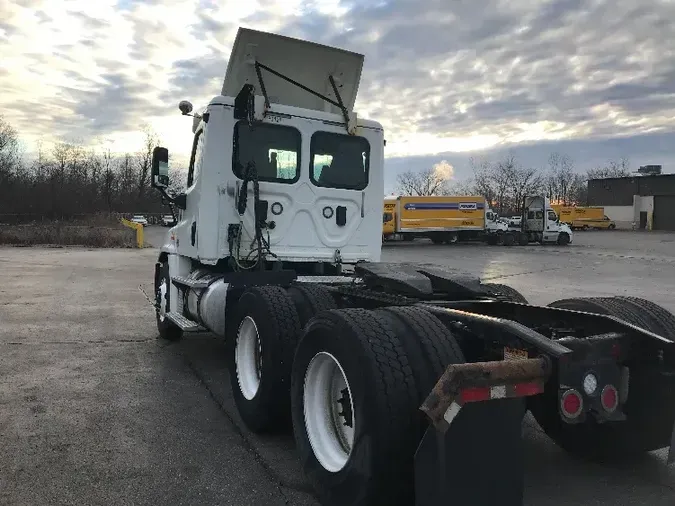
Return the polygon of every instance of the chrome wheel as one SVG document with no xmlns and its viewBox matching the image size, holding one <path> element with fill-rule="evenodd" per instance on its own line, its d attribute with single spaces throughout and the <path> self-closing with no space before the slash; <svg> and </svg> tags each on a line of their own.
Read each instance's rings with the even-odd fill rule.
<svg viewBox="0 0 675 506">
<path fill-rule="evenodd" d="M 260 385 L 262 365 L 262 348 L 256 323 L 250 316 L 246 316 L 242 321 L 238 330 L 235 351 L 235 363 L 239 387 L 245 399 L 252 400 L 257 393 Z"/>
<path fill-rule="evenodd" d="M 168 289 L 167 280 L 164 278 L 158 288 L 157 296 L 159 300 L 158 301 L 158 313 L 160 322 L 163 322 L 165 319 L 168 311 L 167 304 L 167 295 Z"/>
<path fill-rule="evenodd" d="M 331 472 L 338 472 L 343 468 L 349 459 L 354 444 L 355 422 L 352 393 L 343 368 L 334 356 L 326 352 L 319 352 L 310 361 L 305 375 L 303 400 L 305 428 L 315 457 L 324 468 Z"/>
</svg>

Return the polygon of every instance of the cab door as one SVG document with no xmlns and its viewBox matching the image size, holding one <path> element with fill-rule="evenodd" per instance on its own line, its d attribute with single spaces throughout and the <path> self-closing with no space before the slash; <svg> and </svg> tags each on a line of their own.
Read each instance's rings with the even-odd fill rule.
<svg viewBox="0 0 675 506">
<path fill-rule="evenodd" d="M 376 212 L 373 204 L 377 202 L 381 206 L 383 190 L 377 191 L 375 174 L 371 175 L 371 160 L 380 159 L 381 143 L 372 138 L 368 138 L 368 130 L 362 129 L 361 135 L 349 135 L 341 128 L 329 127 L 312 133 L 310 140 L 309 181 L 316 196 L 317 206 L 315 212 L 320 226 L 317 231 L 320 241 L 326 248 L 337 249 L 347 245 L 356 249 L 367 249 L 373 242 L 374 231 L 361 226 L 368 214 Z M 372 196 L 378 192 L 377 199 Z"/>
<path fill-rule="evenodd" d="M 195 258 L 197 257 L 197 221 L 199 217 L 199 207 L 201 190 L 200 185 L 201 179 L 200 175 L 202 162 L 202 156 L 205 133 L 205 129 L 201 128 L 195 132 L 188 171 L 186 190 L 186 208 L 178 213 L 178 222 L 174 229 L 177 250 L 180 255 Z"/>
<path fill-rule="evenodd" d="M 543 236 L 544 242 L 557 242 L 560 228 L 557 215 L 554 210 L 548 209 L 545 214 L 545 228 Z"/>
</svg>

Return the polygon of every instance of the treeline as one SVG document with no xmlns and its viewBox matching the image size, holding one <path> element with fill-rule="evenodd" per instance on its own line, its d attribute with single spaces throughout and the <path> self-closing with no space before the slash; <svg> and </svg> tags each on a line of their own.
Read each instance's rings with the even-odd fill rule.
<svg viewBox="0 0 675 506">
<path fill-rule="evenodd" d="M 554 202 L 566 205 L 587 205 L 587 180 L 596 178 L 619 177 L 630 175 L 629 162 L 625 157 L 618 161 L 609 161 L 606 165 L 581 173 L 575 170 L 574 161 L 567 155 L 553 152 L 549 157 L 547 166 L 542 168 L 524 167 L 511 153 L 495 161 L 471 159 L 472 177 L 469 181 L 454 182 L 432 168 L 421 171 L 407 171 L 397 176 L 397 193 L 405 195 L 483 195 L 492 208 L 502 216 L 519 213 L 522 209 L 523 197 L 527 195 L 546 195 Z"/>
<path fill-rule="evenodd" d="M 152 131 L 146 128 L 143 145 L 136 152 L 117 155 L 108 150 L 95 150 L 76 143 L 58 143 L 48 151 L 39 146 L 34 160 L 28 161 L 22 156 L 18 135 L 15 129 L 0 117 L 0 222 L 21 222 L 45 219 L 69 220 L 80 216 L 98 213 L 116 213 L 125 214 L 166 212 L 158 192 L 150 186 L 152 150 L 160 141 Z M 174 167 L 171 174 L 172 189 L 179 190 L 186 175 Z"/>
<path fill-rule="evenodd" d="M 38 145 L 37 156 L 30 162 L 22 156 L 18 134 L 15 129 L 0 116 L 0 223 L 50 219 L 66 220 L 97 213 L 146 214 L 167 212 L 158 192 L 151 188 L 150 180 L 152 151 L 159 143 L 157 136 L 149 129 L 144 130 L 144 142 L 136 152 L 117 155 L 108 150 L 96 150 L 77 143 L 58 143 L 48 151 Z M 587 201 L 587 180 L 592 178 L 625 176 L 630 174 L 629 163 L 625 158 L 582 173 L 576 172 L 573 160 L 566 154 L 552 153 L 545 168 L 524 167 L 511 153 L 496 161 L 471 159 L 473 177 L 468 181 L 455 183 L 447 178 L 448 172 L 432 168 L 421 171 L 408 171 L 398 175 L 398 193 L 409 195 L 484 195 L 492 208 L 502 215 L 520 212 L 524 195 L 545 194 L 553 201 L 569 205 L 585 205 Z M 171 189 L 178 192 L 184 188 L 186 173 L 184 169 L 172 167 L 170 175 Z"/>
</svg>

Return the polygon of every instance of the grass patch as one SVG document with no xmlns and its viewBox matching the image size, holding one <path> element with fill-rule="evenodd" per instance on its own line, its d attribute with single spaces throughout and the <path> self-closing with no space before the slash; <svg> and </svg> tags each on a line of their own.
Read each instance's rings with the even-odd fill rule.
<svg viewBox="0 0 675 506">
<path fill-rule="evenodd" d="M 81 246 L 105 248 L 134 248 L 136 241 L 136 230 L 123 226 L 115 216 L 96 215 L 90 217 L 69 221 L 42 221 L 25 224 L 11 225 L 0 225 L 0 244 L 4 245 L 25 246 L 49 245 L 68 246 Z"/>
</svg>

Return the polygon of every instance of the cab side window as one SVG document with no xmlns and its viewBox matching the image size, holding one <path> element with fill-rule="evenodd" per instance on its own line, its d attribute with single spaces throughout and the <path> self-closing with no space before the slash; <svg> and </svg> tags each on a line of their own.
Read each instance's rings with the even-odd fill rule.
<svg viewBox="0 0 675 506">
<path fill-rule="evenodd" d="M 555 212 L 550 210 L 548 212 L 548 220 L 551 221 L 557 221 L 557 216 Z"/>
<path fill-rule="evenodd" d="M 203 150 L 203 130 L 199 130 L 195 135 L 195 140 L 194 138 L 188 173 L 187 188 L 191 188 L 198 178 L 201 167 L 202 154 Z"/>
</svg>

